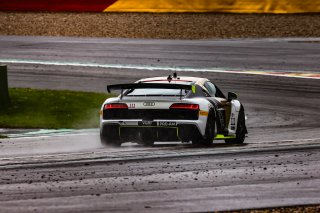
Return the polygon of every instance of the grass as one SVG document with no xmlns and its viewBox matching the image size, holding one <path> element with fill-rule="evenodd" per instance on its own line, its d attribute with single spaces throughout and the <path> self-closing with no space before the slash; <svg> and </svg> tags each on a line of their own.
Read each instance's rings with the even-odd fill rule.
<svg viewBox="0 0 320 213">
<path fill-rule="evenodd" d="M 0 109 L 0 127 L 5 128 L 73 128 L 77 129 L 82 128 L 94 128 L 99 126 L 99 112 L 101 105 L 106 98 L 111 97 L 110 95 L 102 93 L 83 92 L 50 90 L 26 89 L 11 88 L 9 91 L 11 102 L 9 109 Z"/>
</svg>

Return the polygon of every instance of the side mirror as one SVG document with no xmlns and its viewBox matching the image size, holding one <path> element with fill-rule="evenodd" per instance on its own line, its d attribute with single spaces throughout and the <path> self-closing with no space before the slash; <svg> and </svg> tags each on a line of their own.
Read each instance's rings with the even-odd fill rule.
<svg viewBox="0 0 320 213">
<path fill-rule="evenodd" d="M 236 94 L 232 92 L 228 92 L 228 100 L 229 102 L 235 99 L 237 99 L 237 95 Z"/>
</svg>

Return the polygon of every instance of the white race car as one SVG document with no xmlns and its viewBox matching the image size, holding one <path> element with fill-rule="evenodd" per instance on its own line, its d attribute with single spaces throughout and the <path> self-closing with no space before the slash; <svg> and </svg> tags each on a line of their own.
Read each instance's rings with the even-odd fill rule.
<svg viewBox="0 0 320 213">
<path fill-rule="evenodd" d="M 173 76 L 142 79 L 134 83 L 128 84 L 109 85 L 107 88 L 108 92 L 115 90 L 121 90 L 120 96 L 107 99 L 102 106 L 100 116 L 100 138 L 103 145 L 119 146 L 125 142 L 136 142 L 148 146 L 152 146 L 155 141 L 171 141 L 192 142 L 193 144 L 209 146 L 214 140 L 225 140 L 226 143 L 233 143 L 240 144 L 244 142 L 247 132 L 244 109 L 241 103 L 237 99 L 237 95 L 229 91 L 227 99 L 216 85 L 205 78 L 187 77 L 178 77 L 175 72 Z"/>
</svg>

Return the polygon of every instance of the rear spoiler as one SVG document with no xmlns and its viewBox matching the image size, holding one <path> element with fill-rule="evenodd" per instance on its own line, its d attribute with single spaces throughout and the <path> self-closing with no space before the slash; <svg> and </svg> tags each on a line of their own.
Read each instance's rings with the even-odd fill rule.
<svg viewBox="0 0 320 213">
<path fill-rule="evenodd" d="M 112 90 L 121 90 L 121 93 L 120 98 L 122 98 L 123 94 L 123 90 L 132 89 L 148 88 L 167 89 L 180 89 L 180 98 L 182 98 L 182 90 L 190 90 L 194 91 L 195 89 L 196 88 L 192 85 L 179 84 L 163 83 L 135 83 L 131 84 L 123 84 L 111 85 L 107 86 L 107 90 L 110 94 Z"/>
<path fill-rule="evenodd" d="M 107 90 L 110 94 L 112 90 L 122 90 L 131 89 L 146 88 L 150 88 L 169 89 L 177 89 L 184 90 L 182 89 L 188 90 L 192 90 L 192 85 L 179 84 L 163 83 L 135 83 L 131 84 L 123 84 L 111 85 L 107 86 Z"/>
</svg>

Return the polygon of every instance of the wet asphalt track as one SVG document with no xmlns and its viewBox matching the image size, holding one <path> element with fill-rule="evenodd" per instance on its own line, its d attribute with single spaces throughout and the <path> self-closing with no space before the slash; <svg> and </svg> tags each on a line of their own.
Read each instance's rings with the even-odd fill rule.
<svg viewBox="0 0 320 213">
<path fill-rule="evenodd" d="M 244 146 L 227 146 L 219 141 L 210 148 L 193 147 L 189 144 L 157 144 L 152 149 L 129 143 L 118 149 L 104 148 L 99 145 L 96 130 L 87 130 L 25 138 L 0 139 L 0 212 L 36 211 L 40 212 L 101 211 L 135 212 L 148 211 L 153 212 L 170 211 L 179 212 L 224 210 L 309 204 L 320 204 L 320 154 L 320 114 L 319 109 L 320 85 L 317 79 L 290 78 L 284 77 L 221 73 L 188 72 L 184 75 L 205 76 L 214 81 L 225 91 L 235 91 L 246 108 L 249 135 Z M 75 62 L 124 65 L 163 66 L 174 66 L 194 68 L 251 69 L 286 71 L 305 71 L 319 73 L 320 57 L 319 39 L 267 40 L 166 41 L 154 40 L 50 38 L 14 37 L 0 37 L 0 59 Z M 151 71 L 147 70 L 68 66 L 13 63 L 9 65 L 9 83 L 11 87 L 53 88 L 92 91 L 104 91 L 105 84 L 131 82 L 142 77 L 169 74 L 168 70 Z"/>
</svg>

